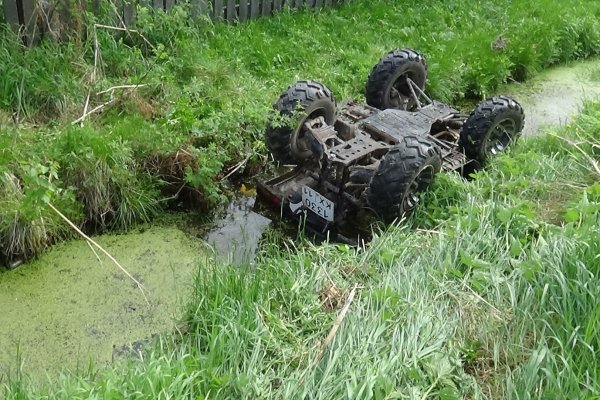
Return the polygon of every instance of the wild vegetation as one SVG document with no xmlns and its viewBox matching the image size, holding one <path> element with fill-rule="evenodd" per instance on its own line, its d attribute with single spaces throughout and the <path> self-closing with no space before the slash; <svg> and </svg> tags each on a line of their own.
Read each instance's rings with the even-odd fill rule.
<svg viewBox="0 0 600 400">
<path fill-rule="evenodd" d="M 186 333 L 163 337 L 139 360 L 121 361 L 103 369 L 66 373 L 45 388 L 32 388 L 22 372 L 3 381 L 6 399 L 221 398 L 255 398 L 496 399 L 598 398 L 600 391 L 600 309 L 598 304 L 600 261 L 600 103 L 590 103 L 569 127 L 543 136 L 524 139 L 517 147 L 493 160 L 488 169 L 476 173 L 469 182 L 456 175 L 440 175 L 427 200 L 410 219 L 379 233 L 369 245 L 356 249 L 334 244 L 315 246 L 274 237 L 267 239 L 253 267 L 217 265 L 198 271 L 194 294 L 182 318 Z M 338 327 L 331 340 L 325 339 L 334 326 Z M 344 320 L 337 317 L 347 308 Z"/>
<path fill-rule="evenodd" d="M 274 17 L 230 26 L 205 19 L 191 19 L 184 5 L 168 13 L 139 8 L 136 33 L 123 34 L 95 25 L 96 19 L 89 15 L 83 37 L 63 43 L 47 40 L 27 50 L 5 25 L 0 33 L 0 199 L 0 257 L 6 261 L 31 258 L 52 243 L 72 234 L 46 205 L 49 201 L 88 232 L 128 228 L 135 222 L 148 220 L 160 209 L 182 203 L 206 208 L 219 204 L 227 193 L 224 177 L 235 171 L 236 176 L 253 174 L 268 159 L 261 136 L 274 99 L 289 83 L 304 77 L 326 82 L 340 98 L 361 98 L 367 74 L 379 57 L 392 48 L 410 46 L 423 51 L 429 60 L 429 91 L 440 100 L 456 100 L 466 97 L 484 97 L 506 80 L 523 80 L 540 69 L 557 63 L 600 53 L 600 4 L 592 1 L 568 0 L 561 3 L 561 12 L 556 12 L 555 1 L 515 2 L 507 0 L 474 3 L 464 0 L 440 0 L 417 4 L 406 1 L 355 1 L 338 8 L 318 12 L 283 12 Z"/>
<path fill-rule="evenodd" d="M 110 366 L 64 373 L 60 378 L 41 386 L 29 384 L 26 367 L 0 379 L 0 393 L 8 399 L 217 398 L 344 398 L 409 399 L 506 398 L 518 399 L 599 398 L 600 280 L 600 103 L 588 103 L 581 116 L 565 129 L 525 140 L 467 181 L 456 175 L 440 175 L 423 205 L 409 220 L 378 233 L 370 244 L 359 248 L 267 238 L 253 267 L 218 265 L 199 271 L 194 292 L 182 317 L 185 334 L 165 335 L 139 360 L 119 361 Z M 182 8 L 168 14 L 140 10 L 139 29 L 143 36 L 118 36 L 90 24 L 87 40 L 60 44 L 49 41 L 26 51 L 7 29 L 0 36 L 0 130 L 0 252 L 5 258 L 32 257 L 48 245 L 72 233 L 45 204 L 51 203 L 87 230 L 125 229 L 135 222 L 148 219 L 173 202 L 189 201 L 207 206 L 220 203 L 224 193 L 223 178 L 238 165 L 248 173 L 267 159 L 261 136 L 273 100 L 288 83 L 307 76 L 327 83 L 341 98 L 362 96 L 364 81 L 373 63 L 388 49 L 407 45 L 421 50 L 429 57 L 430 92 L 442 101 L 485 96 L 504 80 L 520 80 L 551 64 L 600 53 L 600 3 L 589 1 L 564 0 L 558 13 L 553 0 L 476 2 L 440 0 L 424 3 L 357 0 L 341 8 L 320 13 L 289 13 L 235 26 L 190 20 Z M 112 103 L 80 123 L 70 124 L 81 116 L 90 93 L 89 110 L 108 101 Z M 120 84 L 142 86 L 109 89 Z"/>
</svg>

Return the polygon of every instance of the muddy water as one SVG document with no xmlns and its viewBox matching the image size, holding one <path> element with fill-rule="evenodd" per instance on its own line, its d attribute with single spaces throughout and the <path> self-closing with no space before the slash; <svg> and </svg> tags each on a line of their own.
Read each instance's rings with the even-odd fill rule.
<svg viewBox="0 0 600 400">
<path fill-rule="evenodd" d="M 55 376 L 60 369 L 83 367 L 91 360 L 96 366 L 108 363 L 128 345 L 158 333 L 172 331 L 184 301 L 188 299 L 195 271 L 215 255 L 223 261 L 235 263 L 250 262 L 256 251 L 262 234 L 269 224 L 269 220 L 251 211 L 254 198 L 244 197 L 233 202 L 221 217 L 216 218 L 210 230 L 199 239 L 180 230 L 178 222 L 157 225 L 123 235 L 104 235 L 96 239 L 127 268 L 147 288 L 149 305 L 144 300 L 136 286 L 105 257 L 97 257 L 84 241 L 76 240 L 58 245 L 35 261 L 18 269 L 0 274 L 0 375 L 17 364 L 17 348 L 19 348 L 24 369 L 36 380 L 42 380 L 46 375 Z M 543 133 L 544 127 L 564 124 L 581 106 L 583 98 L 600 98 L 600 60 L 551 69 L 525 84 L 510 84 L 497 92 L 514 96 L 522 103 L 527 115 L 525 134 Z"/>
<path fill-rule="evenodd" d="M 224 216 L 216 221 L 215 225 L 204 238 L 211 245 L 219 259 L 226 262 L 234 264 L 251 263 L 258 248 L 259 242 L 263 233 L 270 224 L 271 220 L 264 216 L 253 211 L 255 197 L 243 197 L 233 201 L 228 207 Z"/>
<path fill-rule="evenodd" d="M 580 109 L 585 99 L 590 100 L 600 99 L 600 59 L 598 59 L 550 69 L 543 72 L 525 83 L 515 83 L 507 85 L 499 89 L 498 93 L 512 96 L 519 100 L 526 112 L 526 124 L 524 130 L 524 135 L 532 135 L 544 133 L 544 128 L 565 125 Z"/>
</svg>

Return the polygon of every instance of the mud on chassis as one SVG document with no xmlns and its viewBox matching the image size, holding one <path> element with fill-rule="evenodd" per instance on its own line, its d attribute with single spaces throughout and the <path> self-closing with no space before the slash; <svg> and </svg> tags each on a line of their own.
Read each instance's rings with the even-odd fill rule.
<svg viewBox="0 0 600 400">
<path fill-rule="evenodd" d="M 400 49 L 389 52 L 374 66 L 368 78 L 365 93 L 367 104 L 348 102 L 337 108 L 335 97 L 325 85 L 315 81 L 299 81 L 282 93 L 273 107 L 286 123 L 271 122 L 266 130 L 266 144 L 273 157 L 282 164 L 295 166 L 292 170 L 271 180 L 258 182 L 258 196 L 263 202 L 279 209 L 284 216 L 293 219 L 305 218 L 305 229 L 314 234 L 333 234 L 336 240 L 346 240 L 338 230 L 367 209 L 387 223 L 411 213 L 421 200 L 421 194 L 428 189 L 435 175 L 441 171 L 458 171 L 480 167 L 490 157 L 502 151 L 519 137 L 524 124 L 524 113 L 518 101 L 502 96 L 490 98 L 482 102 L 467 116 L 449 105 L 430 99 L 424 92 L 427 76 L 427 65 L 423 56 L 412 49 Z"/>
</svg>

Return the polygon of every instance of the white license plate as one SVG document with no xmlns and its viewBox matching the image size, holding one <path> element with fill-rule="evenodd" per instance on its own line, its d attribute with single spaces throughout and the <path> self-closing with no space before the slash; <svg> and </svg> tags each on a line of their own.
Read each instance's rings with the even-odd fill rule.
<svg viewBox="0 0 600 400">
<path fill-rule="evenodd" d="M 303 186 L 302 191 L 302 201 L 304 206 L 316 214 L 320 217 L 328 221 L 333 222 L 334 218 L 334 203 L 320 194 L 316 191 L 307 186 Z"/>
</svg>

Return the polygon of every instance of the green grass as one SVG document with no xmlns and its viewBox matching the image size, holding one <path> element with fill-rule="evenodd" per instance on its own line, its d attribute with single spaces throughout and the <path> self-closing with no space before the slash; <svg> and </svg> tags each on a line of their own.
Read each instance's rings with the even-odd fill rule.
<svg viewBox="0 0 600 400">
<path fill-rule="evenodd" d="M 571 125 L 547 136 L 528 138 L 495 160 L 468 182 L 455 175 L 440 175 L 431 194 L 408 222 L 379 233 L 367 247 L 355 249 L 342 245 L 319 245 L 267 237 L 254 267 L 215 265 L 200 271 L 183 319 L 189 332 L 185 335 L 166 335 L 146 353 L 144 361 L 123 361 L 97 371 L 69 373 L 43 387 L 32 387 L 23 375 L 3 380 L 6 399 L 229 398 L 484 399 L 539 399 L 562 398 L 594 399 L 600 396 L 599 366 L 600 309 L 596 298 L 600 292 L 600 178 L 591 167 L 590 159 L 599 162 L 597 147 L 600 142 L 600 103 L 589 103 Z M 356 297 L 322 359 L 317 359 L 322 345 L 350 291 L 356 285 Z M 551 219 L 544 207 L 551 201 L 556 209 Z M 582 152 L 565 141 L 577 142 Z"/>
<path fill-rule="evenodd" d="M 139 361 L 121 361 L 107 367 L 68 373 L 42 386 L 30 384 L 26 367 L 0 379 L 6 399 L 223 398 L 439 398 L 590 399 L 600 397 L 598 354 L 599 347 L 600 187 L 588 156 L 597 160 L 600 137 L 600 105 L 590 103 L 575 122 L 555 135 L 528 139 L 467 182 L 453 175 L 440 176 L 422 208 L 405 224 L 380 233 L 368 247 L 359 249 L 268 238 L 253 269 L 216 265 L 198 273 L 195 292 L 184 313 L 188 335 L 166 335 Z M 561 2 L 559 13 L 552 0 L 477 2 L 463 0 L 422 2 L 357 0 L 343 7 L 318 13 L 288 13 L 235 26 L 188 20 L 181 8 L 170 14 L 140 12 L 139 28 L 155 49 L 151 49 L 137 37 L 124 38 L 97 31 L 101 62 L 94 81 L 94 30 L 89 28 L 88 41 L 59 44 L 48 41 L 26 51 L 6 29 L 0 37 L 0 258 L 31 257 L 73 233 L 45 204 L 49 201 L 89 231 L 121 229 L 152 218 L 167 203 L 162 188 L 185 184 L 198 189 L 203 203 L 218 204 L 222 199 L 222 171 L 249 156 L 250 169 L 268 160 L 261 136 L 274 98 L 292 81 L 310 77 L 327 83 L 340 98 L 360 98 L 368 72 L 381 55 L 392 48 L 410 46 L 423 51 L 429 60 L 429 91 L 442 101 L 485 96 L 506 80 L 521 80 L 552 64 L 600 54 L 600 2 L 570 0 Z M 90 107 L 109 101 L 110 93 L 96 94 L 114 85 L 144 83 L 136 91 L 115 91 L 116 102 L 81 126 L 70 123 L 81 115 L 88 91 L 92 93 Z M 340 308 L 354 284 L 359 286 L 350 310 L 321 360 L 315 361 Z M 583 153 L 560 137 L 577 142 Z"/>
<path fill-rule="evenodd" d="M 19 232 L 34 232 L 33 226 L 46 214 L 45 201 L 60 202 L 68 215 L 92 232 L 129 226 L 149 219 L 161 208 L 174 203 L 163 200 L 177 193 L 188 193 L 188 199 L 207 208 L 222 203 L 226 192 L 223 177 L 232 166 L 248 157 L 247 174 L 266 164 L 268 159 L 262 136 L 274 99 L 293 81 L 308 77 L 328 84 L 340 99 L 361 98 L 366 78 L 372 66 L 390 49 L 409 46 L 424 52 L 429 61 L 429 92 L 438 99 L 447 101 L 488 96 L 502 81 L 526 79 L 540 69 L 565 61 L 600 54 L 600 3 L 580 0 L 565 0 L 557 13 L 554 0 L 475 2 L 464 0 L 420 2 L 355 0 L 341 7 L 319 12 L 284 12 L 272 17 L 234 25 L 212 23 L 205 19 L 191 20 L 183 7 L 168 13 L 139 9 L 137 28 L 150 44 L 137 35 L 120 36 L 88 24 L 86 39 L 60 43 L 47 40 L 32 49 L 23 49 L 16 37 L 5 26 L 0 33 L 0 145 L 0 173 L 13 175 L 25 189 L 21 204 L 0 196 L 5 212 L 0 219 L 0 236 L 12 242 L 11 225 L 18 220 Z M 88 94 L 90 98 L 88 110 L 113 99 L 112 104 L 87 119 L 84 128 L 70 123 L 82 115 Z M 30 253 L 34 255 L 63 235 L 53 227 Z M 138 89 L 117 89 L 106 92 L 111 86 L 142 83 Z M 36 179 L 28 179 L 25 165 L 35 165 Z M 18 257 L 3 244 L 0 252 L 4 258 Z M 56 178 L 49 179 L 48 172 L 55 165 Z M 178 191 L 183 184 L 192 190 Z"/>
<path fill-rule="evenodd" d="M 590 73 L 590 78 L 591 80 L 596 82 L 600 82 L 600 68 L 594 68 Z"/>
</svg>

